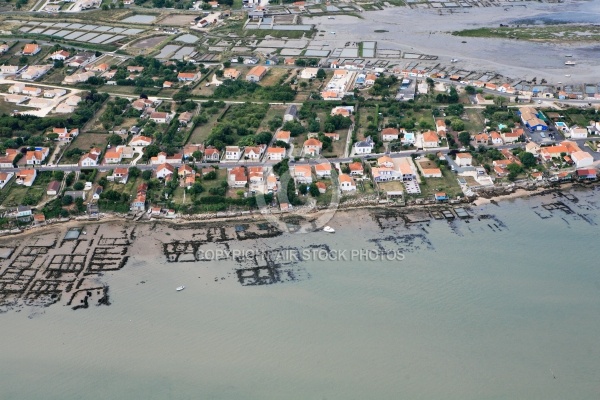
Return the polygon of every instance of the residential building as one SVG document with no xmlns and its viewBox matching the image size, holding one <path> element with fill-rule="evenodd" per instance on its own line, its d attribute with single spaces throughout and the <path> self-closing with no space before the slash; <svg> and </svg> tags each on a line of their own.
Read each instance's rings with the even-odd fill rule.
<svg viewBox="0 0 600 400">
<path fill-rule="evenodd" d="M 218 162 L 220 159 L 220 151 L 217 149 L 213 147 L 210 146 L 205 149 L 203 156 L 203 161 L 206 162 Z"/>
<path fill-rule="evenodd" d="M 153 157 L 150 158 L 150 164 L 153 165 L 158 165 L 166 163 L 173 164 L 177 164 L 181 163 L 183 156 L 182 154 L 178 153 L 171 156 L 170 156 L 165 152 L 160 152 L 157 156 Z"/>
<path fill-rule="evenodd" d="M 10 180 L 14 175 L 14 173 L 12 172 L 0 172 L 0 189 L 3 189 L 4 187 Z"/>
<path fill-rule="evenodd" d="M 126 184 L 128 180 L 128 169 L 126 168 L 115 168 L 110 176 L 107 177 L 108 180 L 123 184 Z"/>
<path fill-rule="evenodd" d="M 23 95 L 32 96 L 38 96 L 42 94 L 42 89 L 38 87 L 34 87 L 27 86 L 23 87 L 21 92 Z"/>
<path fill-rule="evenodd" d="M 276 141 L 282 141 L 288 144 L 289 144 L 291 137 L 291 132 L 289 131 L 285 131 L 281 130 L 276 133 L 275 138 Z"/>
<path fill-rule="evenodd" d="M 333 141 L 339 141 L 340 139 L 340 137 L 339 133 L 332 132 L 334 133 L 324 133 L 324 137 L 325 136 L 329 138 Z"/>
<path fill-rule="evenodd" d="M 339 177 L 339 186 L 340 190 L 344 192 L 351 191 L 355 191 L 356 189 L 356 185 L 353 178 L 349 175 L 345 174 L 340 174 Z"/>
<path fill-rule="evenodd" d="M 34 80 L 39 78 L 47 73 L 52 67 L 52 65 L 33 65 L 26 68 L 21 74 L 21 78 L 25 80 Z"/>
<path fill-rule="evenodd" d="M 435 119 L 436 128 L 438 135 L 443 132 L 444 133 L 448 132 L 447 131 L 447 128 L 444 120 L 442 119 L 437 119 L 436 121 Z"/>
<path fill-rule="evenodd" d="M 493 131 L 490 133 L 490 137 L 493 145 L 500 145 L 504 144 L 504 141 L 502 135 L 495 131 Z"/>
<path fill-rule="evenodd" d="M 583 127 L 571 127 L 569 130 L 571 139 L 584 139 L 588 137 L 588 132 L 587 128 Z"/>
<path fill-rule="evenodd" d="M 175 167 L 170 164 L 166 163 L 162 163 L 164 164 L 159 165 L 156 170 L 156 177 L 160 179 L 170 179 L 173 174 L 175 171 Z"/>
<path fill-rule="evenodd" d="M 259 160 L 264 152 L 266 148 L 266 145 L 262 144 L 261 145 L 255 146 L 249 146 L 245 147 L 243 155 L 244 159 L 249 160 Z"/>
<path fill-rule="evenodd" d="M 286 150 L 285 148 L 275 147 L 269 147 L 266 152 L 266 158 L 271 161 L 280 161 L 284 159 L 286 154 Z"/>
<path fill-rule="evenodd" d="M 363 176 L 364 174 L 364 168 L 362 163 L 360 162 L 353 162 L 349 164 L 349 170 L 350 170 L 349 174 L 352 176 Z"/>
<path fill-rule="evenodd" d="M 377 163 L 378 167 L 382 167 L 391 168 L 394 166 L 393 160 L 391 157 L 387 156 L 382 156 L 377 159 Z"/>
<path fill-rule="evenodd" d="M 592 166 L 594 162 L 593 156 L 590 154 L 584 151 L 576 151 L 572 153 L 571 152 L 570 156 L 573 162 L 577 168 L 583 168 Z"/>
<path fill-rule="evenodd" d="M 152 144 L 153 139 L 149 137 L 140 135 L 136 136 L 135 135 L 129 143 L 129 146 L 133 147 L 135 150 L 135 152 L 139 152 L 143 151 L 143 148 L 151 144 Z"/>
<path fill-rule="evenodd" d="M 108 149 L 105 154 L 104 157 L 104 163 L 108 164 L 113 163 L 111 164 L 116 164 L 121 162 L 123 157 L 122 150 L 120 149 Z"/>
<path fill-rule="evenodd" d="M 389 128 L 384 128 L 381 132 L 383 141 L 387 141 L 398 140 L 400 131 L 396 128 L 388 127 Z"/>
<path fill-rule="evenodd" d="M 490 137 L 487 133 L 481 133 L 474 136 L 474 141 L 476 144 L 480 144 L 487 145 L 489 141 Z"/>
<path fill-rule="evenodd" d="M 233 161 L 237 161 L 241 158 L 242 152 L 239 146 L 227 146 L 225 149 L 225 160 Z"/>
<path fill-rule="evenodd" d="M 74 112 L 74 107 L 66 104 L 66 102 L 64 102 L 60 104 L 54 109 L 55 113 L 65 114 Z"/>
<path fill-rule="evenodd" d="M 163 112 L 152 112 L 148 118 L 158 124 L 165 124 L 170 122 L 172 117 L 169 113 Z"/>
<path fill-rule="evenodd" d="M 147 183 L 143 183 L 138 186 L 137 191 L 136 197 L 132 203 L 131 208 L 134 211 L 145 211 L 146 205 L 146 199 L 148 187 Z"/>
<path fill-rule="evenodd" d="M 524 126 L 531 131 L 545 131 L 549 129 L 545 121 L 540 118 L 542 114 L 532 107 L 520 107 L 518 111 Z"/>
<path fill-rule="evenodd" d="M 333 116 L 337 115 L 341 115 L 346 117 L 350 117 L 354 112 L 354 106 L 337 106 L 332 109 L 331 114 Z"/>
<path fill-rule="evenodd" d="M 81 157 L 78 163 L 79 166 L 84 167 L 98 166 L 99 157 L 99 153 L 97 154 L 91 153 L 93 152 L 88 152 Z"/>
<path fill-rule="evenodd" d="M 93 192 L 92 197 L 93 200 L 99 200 L 101 195 L 103 191 L 103 187 L 101 186 L 96 186 L 96 187 Z"/>
<path fill-rule="evenodd" d="M 472 155 L 469 153 L 457 153 L 456 156 L 456 164 L 460 167 L 471 166 L 472 164 Z"/>
<path fill-rule="evenodd" d="M 58 134 L 58 141 L 65 142 L 70 142 L 79 135 L 79 129 L 76 128 L 69 131 L 67 128 L 53 128 L 53 132 L 54 134 Z"/>
<path fill-rule="evenodd" d="M 179 72 L 177 77 L 179 81 L 184 82 L 192 82 L 197 80 L 200 76 L 200 72 Z"/>
<path fill-rule="evenodd" d="M 537 156 L 540 150 L 540 146 L 537 143 L 533 142 L 528 142 L 525 147 L 526 152 L 528 152 L 532 154 Z"/>
<path fill-rule="evenodd" d="M 524 130 L 521 128 L 513 128 L 512 127 L 511 132 L 506 132 L 502 133 L 502 138 L 504 142 L 508 144 L 517 142 L 522 139 L 524 134 Z"/>
<path fill-rule="evenodd" d="M 331 177 L 331 173 L 332 168 L 330 163 L 328 162 L 324 162 L 315 165 L 315 173 L 318 178 L 322 178 Z"/>
<path fill-rule="evenodd" d="M 22 51 L 22 55 L 27 56 L 32 56 L 38 54 L 41 50 L 41 46 L 37 44 L 31 43 L 25 45 Z"/>
<path fill-rule="evenodd" d="M 8 103 L 20 104 L 30 99 L 30 98 L 31 97 L 14 94 L 9 94 L 4 97 L 4 100 Z"/>
<path fill-rule="evenodd" d="M 193 157 L 193 154 L 197 151 L 201 153 L 204 153 L 205 149 L 203 144 L 189 144 L 184 147 L 183 152 L 183 158 L 186 159 Z M 199 161 L 201 160 L 197 160 L 195 161 Z"/>
<path fill-rule="evenodd" d="M 303 183 L 308 184 L 312 183 L 312 170 L 310 165 L 294 165 L 291 169 L 291 174 L 294 179 L 297 183 Z"/>
<path fill-rule="evenodd" d="M 62 61 L 66 60 L 70 55 L 70 53 L 64 50 L 59 50 L 51 54 L 49 58 L 55 61 L 57 60 Z"/>
<path fill-rule="evenodd" d="M 297 106 L 295 105 L 289 105 L 284 115 L 283 120 L 285 122 L 293 121 L 297 119 L 298 111 Z"/>
<path fill-rule="evenodd" d="M 303 152 L 305 155 L 309 155 L 314 156 L 320 154 L 320 153 L 322 149 L 322 142 L 314 138 L 313 138 L 306 140 L 303 145 Z"/>
<path fill-rule="evenodd" d="M 181 126 L 188 126 L 192 120 L 193 116 L 193 114 L 189 112 L 182 112 L 178 117 L 178 121 Z"/>
<path fill-rule="evenodd" d="M 228 68 L 223 70 L 223 77 L 226 79 L 230 79 L 234 80 L 238 79 L 241 74 L 240 71 L 237 70 L 233 68 Z"/>
<path fill-rule="evenodd" d="M 250 70 L 246 76 L 246 80 L 252 82 L 258 82 L 266 75 L 267 71 L 268 71 L 266 67 L 262 66 L 255 66 Z"/>
<path fill-rule="evenodd" d="M 81 103 L 81 96 L 70 96 L 65 100 L 65 104 L 69 106 L 73 106 L 74 107 Z"/>
<path fill-rule="evenodd" d="M 90 71 L 86 71 L 86 72 L 77 73 L 67 76 L 62 80 L 66 84 L 74 84 L 86 82 L 90 77 L 94 77 L 95 75 L 94 73 Z"/>
<path fill-rule="evenodd" d="M 24 186 L 28 187 L 32 186 L 33 182 L 34 182 L 37 175 L 37 170 L 35 169 L 20 169 L 16 174 L 16 183 Z"/>
<path fill-rule="evenodd" d="M 26 163 L 28 165 L 40 165 L 45 159 L 49 154 L 49 148 L 45 147 L 40 147 L 32 151 L 27 151 L 25 155 Z"/>
<path fill-rule="evenodd" d="M 228 181 L 232 187 L 245 187 L 248 182 L 248 178 L 245 167 L 240 166 L 228 169 Z"/>
<path fill-rule="evenodd" d="M 422 134 L 422 144 L 423 148 L 435 148 L 439 146 L 439 139 L 437 133 L 433 131 L 427 131 Z"/>
<path fill-rule="evenodd" d="M 354 153 L 357 154 L 369 154 L 372 152 L 375 145 L 374 141 L 372 140 L 371 136 L 368 136 L 365 140 L 356 142 L 354 145 Z"/>
<path fill-rule="evenodd" d="M 301 72 L 300 74 L 300 78 L 303 79 L 313 79 L 317 77 L 318 72 L 318 68 L 304 68 Z"/>
<path fill-rule="evenodd" d="M 7 149 L 6 148 L 4 156 L 0 156 L 0 168 L 13 168 L 14 166 L 14 161 L 20 152 L 18 150 L 14 149 Z"/>
</svg>

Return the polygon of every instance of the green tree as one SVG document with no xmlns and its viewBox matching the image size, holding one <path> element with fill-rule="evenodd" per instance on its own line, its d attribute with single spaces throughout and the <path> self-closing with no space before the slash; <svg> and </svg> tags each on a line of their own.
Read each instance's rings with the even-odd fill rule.
<svg viewBox="0 0 600 400">
<path fill-rule="evenodd" d="M 312 182 L 309 188 L 310 195 L 313 197 L 318 197 L 320 194 L 319 188 L 317 187 L 316 183 Z"/>
<path fill-rule="evenodd" d="M 68 195 L 67 195 L 62 198 L 62 204 L 66 206 L 71 205 L 73 203 L 73 199 L 72 196 Z"/>
<path fill-rule="evenodd" d="M 461 120 L 456 118 L 451 120 L 451 126 L 454 131 L 460 131 L 464 130 L 465 126 L 464 122 Z"/>
<path fill-rule="evenodd" d="M 142 173 L 142 177 L 145 181 L 149 181 L 152 177 L 152 171 L 150 170 L 144 170 Z"/>
<path fill-rule="evenodd" d="M 522 152 L 519 157 L 524 167 L 529 168 L 530 168 L 534 167 L 537 163 L 537 161 L 535 157 L 532 153 L 526 152 Z"/>
<path fill-rule="evenodd" d="M 79 181 L 78 181 L 73 185 L 73 189 L 78 191 L 83 190 L 85 186 L 83 182 Z"/>
<path fill-rule="evenodd" d="M 321 80 L 324 80 L 326 77 L 326 73 L 324 69 L 320 68 L 319 68 L 317 72 L 316 77 L 317 78 Z"/>
<path fill-rule="evenodd" d="M 458 136 L 458 138 L 461 144 L 465 145 L 463 146 L 468 146 L 470 142 L 471 138 L 470 133 L 468 132 L 461 132 Z"/>
<path fill-rule="evenodd" d="M 308 193 L 308 186 L 304 183 L 302 183 L 298 186 L 298 190 L 300 194 L 305 195 Z"/>
<path fill-rule="evenodd" d="M 128 174 L 130 178 L 135 179 L 141 175 L 141 172 L 139 168 L 135 167 L 130 167 L 128 170 Z"/>
<path fill-rule="evenodd" d="M 465 92 L 470 95 L 472 95 L 476 94 L 476 88 L 472 86 L 468 85 L 465 88 Z"/>
</svg>

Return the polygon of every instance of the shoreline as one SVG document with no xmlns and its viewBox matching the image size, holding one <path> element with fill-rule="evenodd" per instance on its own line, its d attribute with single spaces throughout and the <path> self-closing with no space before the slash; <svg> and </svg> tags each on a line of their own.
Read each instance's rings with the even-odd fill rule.
<svg viewBox="0 0 600 400">
<path fill-rule="evenodd" d="M 66 221 L 59 221 L 41 226 L 36 226 L 14 233 L 7 232 L 0 235 L 0 239 L 24 236 L 41 233 L 57 228 L 66 229 L 89 225 L 126 222 L 136 224 L 142 224 L 157 223 L 167 225 L 178 225 L 183 226 L 201 223 L 211 224 L 220 223 L 226 223 L 238 221 L 258 221 L 267 219 L 266 215 L 259 213 L 221 217 L 202 217 L 207 214 L 198 214 L 190 215 L 185 218 L 180 217 L 143 220 L 135 220 L 113 214 L 103 214 L 106 216 L 97 220 L 83 219 L 70 219 Z M 575 182 L 552 188 L 538 188 L 531 190 L 519 188 L 510 193 L 494 195 L 488 198 L 481 196 L 472 202 L 455 204 L 456 206 L 469 207 L 477 207 L 517 199 L 534 197 L 556 192 L 568 191 L 577 188 L 592 188 L 598 185 L 597 182 L 585 187 Z M 434 208 L 447 207 L 450 203 L 435 203 L 433 204 L 413 204 L 405 206 L 391 206 L 379 204 L 360 204 L 336 209 L 335 211 L 347 212 L 365 209 L 374 209 L 404 211 L 408 214 L 412 211 Z M 327 209 L 312 210 L 303 214 L 287 213 L 279 214 L 279 217 L 297 217 L 315 220 L 331 210 Z"/>
</svg>

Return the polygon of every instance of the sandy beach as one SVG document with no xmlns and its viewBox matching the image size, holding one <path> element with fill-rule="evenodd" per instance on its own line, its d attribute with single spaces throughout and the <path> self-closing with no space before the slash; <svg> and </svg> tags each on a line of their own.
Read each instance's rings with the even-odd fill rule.
<svg viewBox="0 0 600 400">
<path fill-rule="evenodd" d="M 323 16 L 306 20 L 314 24 L 323 36 L 338 47 L 343 47 L 345 42 L 375 40 L 379 49 L 392 49 L 438 56 L 440 60 L 427 62 L 433 65 L 438 63 L 447 64 L 453 57 L 460 60 L 454 65 L 469 71 L 494 72 L 513 79 L 543 78 L 552 83 L 565 80 L 565 74 L 572 75 L 573 82 L 598 81 L 597 64 L 598 60 L 597 43 L 553 43 L 531 42 L 490 38 L 465 38 L 451 35 L 452 31 L 482 27 L 493 27 L 527 17 L 533 19 L 537 16 L 560 15 L 566 10 L 572 13 L 595 14 L 600 13 L 600 4 L 596 2 L 567 1 L 559 4 L 538 3 L 534 2 L 517 3 L 525 6 L 474 8 L 467 11 L 440 15 L 436 10 L 411 9 L 407 7 L 390 8 L 383 11 L 375 11 L 360 13 L 362 19 L 352 16 L 339 16 L 332 21 Z M 572 54 L 577 63 L 576 68 L 564 66 L 564 54 Z M 378 34 L 374 30 L 387 30 Z"/>
</svg>

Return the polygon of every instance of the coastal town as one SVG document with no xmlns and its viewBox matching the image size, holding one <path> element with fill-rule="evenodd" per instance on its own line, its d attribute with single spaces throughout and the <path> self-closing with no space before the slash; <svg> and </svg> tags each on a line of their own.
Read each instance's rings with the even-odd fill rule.
<svg viewBox="0 0 600 400">
<path fill-rule="evenodd" d="M 0 230 L 17 230 L 75 218 L 96 220 L 111 215 L 136 219 L 212 218 L 257 214 L 311 213 L 333 206 L 403 207 L 445 203 L 459 204 L 523 189 L 549 188 L 568 183 L 587 185 L 598 180 L 600 125 L 600 83 L 578 82 L 565 73 L 564 82 L 506 76 L 498 72 L 470 69 L 458 60 L 385 48 L 385 42 L 376 40 L 342 43 L 333 31 L 320 31 L 307 17 L 334 19 L 381 8 L 348 3 L 298 2 L 280 5 L 246 2 L 238 6 L 223 2 L 196 2 L 186 11 L 154 11 L 161 6 L 145 8 L 129 3 L 78 2 L 59 4 L 38 2 L 32 10 L 2 18 L 6 34 L 0 45 Z M 571 55 L 563 55 L 567 69 L 578 64 Z M 97 25 L 90 23 L 89 15 L 98 16 Z M 454 8 L 443 2 L 446 12 Z"/>
</svg>

